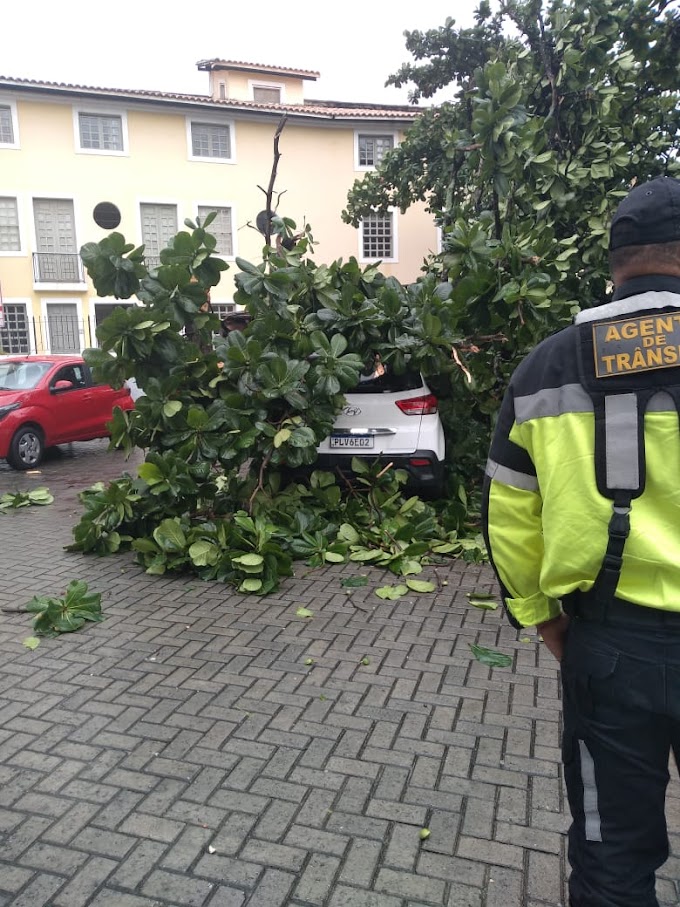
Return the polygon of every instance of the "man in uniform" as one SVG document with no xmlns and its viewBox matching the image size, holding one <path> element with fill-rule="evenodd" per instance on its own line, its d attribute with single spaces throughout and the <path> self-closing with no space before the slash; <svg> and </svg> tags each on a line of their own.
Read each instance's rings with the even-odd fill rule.
<svg viewBox="0 0 680 907">
<path fill-rule="evenodd" d="M 669 855 L 664 805 L 670 752 L 680 750 L 680 182 L 665 176 L 635 187 L 618 207 L 610 230 L 610 264 L 615 291 L 610 303 L 580 312 L 573 325 L 540 343 L 514 373 L 500 412 L 486 470 L 484 524 L 488 548 L 511 622 L 516 626 L 536 626 L 548 648 L 561 663 L 564 716 L 562 759 L 573 822 L 569 834 L 571 907 L 658 907 L 654 874 Z"/>
</svg>

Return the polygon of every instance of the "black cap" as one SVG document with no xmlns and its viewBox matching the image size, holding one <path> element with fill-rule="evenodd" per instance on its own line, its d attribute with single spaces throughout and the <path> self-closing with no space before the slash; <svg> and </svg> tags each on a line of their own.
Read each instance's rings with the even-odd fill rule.
<svg viewBox="0 0 680 907">
<path fill-rule="evenodd" d="M 680 181 L 669 177 L 659 177 L 635 187 L 619 205 L 614 215 L 611 226 L 609 249 L 614 250 L 622 247 L 655 244 L 680 241 Z"/>
</svg>

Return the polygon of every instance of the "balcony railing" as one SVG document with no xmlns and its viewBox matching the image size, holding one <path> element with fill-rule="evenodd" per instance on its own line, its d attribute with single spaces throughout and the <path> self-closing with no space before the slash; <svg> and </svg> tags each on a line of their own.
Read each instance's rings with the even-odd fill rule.
<svg viewBox="0 0 680 907">
<path fill-rule="evenodd" d="M 32 352 L 45 353 L 80 353 L 84 348 L 99 345 L 95 334 L 96 326 L 94 317 L 84 319 L 76 316 L 51 313 L 46 317 L 13 317 L 6 319 L 4 325 L 0 327 L 0 354 L 28 354 Z"/>
<path fill-rule="evenodd" d="M 78 253 L 33 253 L 33 259 L 34 279 L 36 283 L 83 283 L 84 279 L 81 261 Z"/>
<path fill-rule="evenodd" d="M 98 318 L 94 315 L 84 318 L 69 314 L 59 314 L 50 312 L 47 316 L 36 317 L 13 313 L 0 326 L 0 355 L 8 354 L 51 353 L 80 353 L 84 349 L 90 347 L 98 347 L 100 343 L 96 335 L 97 326 L 105 319 Z"/>
</svg>

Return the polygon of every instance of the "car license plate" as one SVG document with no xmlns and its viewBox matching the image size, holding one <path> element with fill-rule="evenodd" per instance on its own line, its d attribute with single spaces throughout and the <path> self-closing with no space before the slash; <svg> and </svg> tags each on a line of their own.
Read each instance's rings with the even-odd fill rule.
<svg viewBox="0 0 680 907">
<path fill-rule="evenodd" d="M 372 449 L 374 446 L 374 440 L 373 436 L 346 435 L 331 435 L 330 440 L 330 448 L 343 449 Z"/>
</svg>

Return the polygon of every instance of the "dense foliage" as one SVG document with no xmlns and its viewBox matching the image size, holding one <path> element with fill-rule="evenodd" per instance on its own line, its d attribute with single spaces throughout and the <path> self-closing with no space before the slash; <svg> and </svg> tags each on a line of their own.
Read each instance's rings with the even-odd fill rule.
<svg viewBox="0 0 680 907">
<path fill-rule="evenodd" d="M 485 427 L 475 435 L 478 442 L 488 435 L 489 424 L 482 414 L 493 413 L 512 370 L 537 341 L 568 323 L 575 309 L 603 302 L 608 295 L 607 232 L 612 211 L 634 183 L 662 174 L 679 175 L 680 9 L 665 0 L 504 0 L 495 12 L 487 1 L 480 3 L 473 28 L 457 29 L 453 20 L 433 30 L 407 32 L 407 47 L 416 61 L 405 65 L 388 81 L 397 86 L 410 84 L 414 101 L 445 89 L 451 99 L 426 110 L 377 170 L 354 184 L 343 217 L 355 226 L 366 213 L 424 202 L 443 227 L 443 251 L 428 268 L 453 284 L 450 304 L 459 312 L 457 327 L 463 337 L 492 339 L 469 342 L 466 364 L 474 379 L 470 394 L 454 393 L 453 420 Z M 471 459 L 482 457 L 482 443 Z"/>
<path fill-rule="evenodd" d="M 206 299 L 227 265 L 214 257 L 215 241 L 202 224 L 190 223 L 161 255 L 161 267 L 148 273 L 142 248 L 132 249 L 118 233 L 82 249 L 82 257 L 100 295 L 138 298 L 142 306 L 118 310 L 97 329 L 102 348 L 86 354 L 100 378 L 116 385 L 133 375 L 145 392 L 133 413 L 115 415 L 113 442 L 147 451 L 139 474 L 84 493 L 85 513 L 76 530 L 75 548 L 103 553 L 132 546 L 149 572 L 188 568 L 259 594 L 272 590 L 296 557 L 317 564 L 351 560 L 385 565 L 402 577 L 420 571 L 422 561 L 462 551 L 477 556 L 476 542 L 459 538 L 468 523 L 467 502 L 478 486 L 493 418 L 512 370 L 538 340 L 569 322 L 575 310 L 604 300 L 609 292 L 606 256 L 608 222 L 614 207 L 635 182 L 661 174 L 678 174 L 680 18 L 674 5 L 660 0 L 504 1 L 497 12 L 481 2 L 473 29 L 456 29 L 453 20 L 432 31 L 407 33 L 407 47 L 416 60 L 390 78 L 394 85 L 412 83 L 414 101 L 450 86 L 451 100 L 425 111 L 378 169 L 353 186 L 343 218 L 356 226 L 367 213 L 424 201 L 443 228 L 443 249 L 416 283 L 406 286 L 354 261 L 315 264 L 310 230 L 295 235 L 293 223 L 273 216 L 271 234 L 287 241 L 265 246 L 262 263 L 237 262 L 237 300 L 253 317 L 247 329 L 214 343 L 218 323 Z M 316 446 L 328 433 L 346 392 L 378 356 L 396 370 L 420 369 L 440 398 L 450 465 L 446 503 L 435 506 L 402 495 L 399 474 L 357 462 L 359 481 L 350 488 L 340 477 L 316 472 L 306 484 L 283 485 L 287 467 L 313 466 Z"/>
<path fill-rule="evenodd" d="M 451 502 L 436 507 L 400 493 L 405 477 L 400 471 L 356 460 L 356 481 L 313 470 L 309 482 L 283 482 L 292 469 L 313 465 L 318 444 L 328 435 L 348 391 L 378 356 L 398 372 L 409 367 L 438 375 L 442 383 L 457 367 L 450 354 L 456 315 L 435 277 L 408 289 L 371 267 L 362 270 L 355 260 L 317 266 L 308 252 L 312 241 L 309 231 L 290 249 L 265 247 L 264 261 L 257 266 L 239 259 L 236 301 L 246 307 L 252 319 L 246 329 L 216 337 L 219 321 L 211 312 L 207 294 L 227 265 L 212 255 L 215 244 L 205 222 L 180 232 L 162 253 L 160 267 L 147 273 L 142 249 L 133 249 L 119 233 L 82 248 L 82 257 L 100 295 L 136 294 L 142 305 L 117 310 L 97 329 L 101 347 L 84 354 L 100 379 L 116 385 L 133 376 L 144 391 L 132 412 L 116 412 L 112 427 L 113 442 L 126 448 L 141 447 L 147 456 L 136 477 L 126 476 L 106 487 L 99 484 L 83 494 L 85 513 L 75 532 L 75 548 L 107 554 L 131 546 L 149 573 L 162 573 L 169 569 L 193 569 L 204 577 L 234 582 L 242 592 L 270 592 L 298 557 L 314 565 L 352 560 L 382 565 L 403 576 L 421 572 L 421 560 L 464 551 L 479 555 L 479 542 L 458 538 L 467 514 L 462 488 Z M 292 224 L 280 221 L 280 230 L 290 230 Z"/>
</svg>

